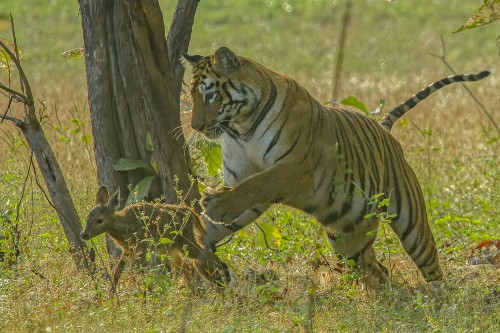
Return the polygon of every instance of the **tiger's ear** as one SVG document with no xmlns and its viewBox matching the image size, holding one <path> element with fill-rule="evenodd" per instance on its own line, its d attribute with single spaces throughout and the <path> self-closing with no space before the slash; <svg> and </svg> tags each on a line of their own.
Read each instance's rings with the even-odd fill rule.
<svg viewBox="0 0 500 333">
<path fill-rule="evenodd" d="M 191 55 L 187 53 L 182 53 L 181 62 L 184 64 L 189 64 L 194 67 L 195 66 L 203 59 L 203 56 L 199 55 Z"/>
<path fill-rule="evenodd" d="M 228 72 L 239 69 L 241 65 L 237 57 L 229 48 L 225 47 L 221 47 L 215 51 L 214 56 L 214 64 L 218 66 L 225 71 Z"/>
</svg>

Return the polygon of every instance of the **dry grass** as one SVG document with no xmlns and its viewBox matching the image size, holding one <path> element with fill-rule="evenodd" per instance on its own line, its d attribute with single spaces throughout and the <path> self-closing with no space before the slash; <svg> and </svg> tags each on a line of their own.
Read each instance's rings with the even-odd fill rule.
<svg viewBox="0 0 500 333">
<path fill-rule="evenodd" d="M 421 281 L 415 278 L 413 265 L 404 257 L 393 258 L 399 264 L 393 273 L 396 277 L 391 287 L 376 294 L 364 291 L 360 286 L 342 281 L 342 276 L 323 267 L 320 272 L 311 275 L 311 268 L 304 265 L 302 256 L 293 257 L 286 266 L 274 266 L 279 279 L 262 284 L 241 280 L 237 281 L 229 292 L 221 295 L 210 291 L 200 296 L 191 295 L 182 286 L 165 284 L 151 276 L 149 282 L 131 271 L 125 275 L 119 290 L 119 298 L 109 295 L 102 280 L 96 284 L 87 277 L 80 275 L 66 264 L 71 260 L 66 255 L 40 262 L 36 268 L 28 264 L 20 264 L 3 285 L 8 295 L 2 295 L 1 309 L 3 331 L 46 331 L 59 332 L 96 330 L 100 332 L 166 331 L 173 332 L 185 325 L 188 332 L 304 332 L 311 324 L 315 332 L 358 331 L 371 331 L 390 332 L 402 330 L 413 332 L 435 331 L 492 332 L 499 323 L 498 292 L 499 274 L 492 266 L 473 266 L 461 267 L 447 263 L 448 283 L 443 286 L 414 289 Z M 35 268 L 45 274 L 43 279 L 33 273 Z M 146 283 L 152 288 L 152 292 L 147 292 Z"/>
</svg>

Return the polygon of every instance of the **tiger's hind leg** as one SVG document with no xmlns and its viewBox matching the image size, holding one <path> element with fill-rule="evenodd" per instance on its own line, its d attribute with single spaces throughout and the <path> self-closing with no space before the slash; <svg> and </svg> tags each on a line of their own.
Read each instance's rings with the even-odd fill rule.
<svg viewBox="0 0 500 333">
<path fill-rule="evenodd" d="M 388 279 L 388 269 L 377 260 L 373 246 L 376 237 L 376 233 L 379 223 L 378 218 L 368 218 L 357 224 L 350 232 L 340 233 L 327 233 L 329 241 L 334 251 L 338 256 L 348 260 L 354 260 L 354 268 L 362 273 L 362 279 L 366 286 L 371 289 L 377 289 L 381 284 L 385 284 Z"/>
<path fill-rule="evenodd" d="M 442 280 L 443 276 L 443 273 L 440 266 L 436 244 L 426 217 L 419 222 L 417 217 L 401 216 L 390 223 L 391 227 L 401 241 L 402 246 L 417 266 L 427 282 Z"/>
<path fill-rule="evenodd" d="M 420 271 L 427 282 L 442 280 L 443 274 L 439 262 L 437 248 L 427 217 L 425 201 L 421 190 L 415 175 L 407 165 L 406 175 L 398 182 L 406 187 L 391 192 L 390 201 L 388 208 L 388 214 L 392 217 L 390 225 L 392 229 L 399 239 L 403 247 Z"/>
</svg>

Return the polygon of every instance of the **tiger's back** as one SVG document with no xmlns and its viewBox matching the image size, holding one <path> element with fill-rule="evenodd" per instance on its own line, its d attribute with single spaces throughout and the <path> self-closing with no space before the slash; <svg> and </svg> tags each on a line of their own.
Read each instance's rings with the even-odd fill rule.
<svg viewBox="0 0 500 333">
<path fill-rule="evenodd" d="M 388 130 L 401 111 L 390 119 L 391 124 L 384 127 L 364 115 L 346 110 L 325 107 L 311 96 L 306 89 L 290 78 L 279 74 L 251 60 L 237 56 L 227 48 L 220 48 L 211 56 L 184 56 L 194 66 L 191 92 L 193 101 L 192 126 L 210 138 L 222 137 L 223 165 L 224 180 L 231 188 L 207 195 L 204 199 L 205 213 L 214 220 L 226 222 L 226 226 L 214 227 L 207 231 L 208 242 L 213 243 L 251 223 L 273 203 L 284 203 L 312 214 L 325 226 L 330 243 L 337 254 L 354 260 L 363 271 L 368 283 L 376 285 L 386 279 L 387 269 L 376 260 L 373 244 L 379 222 L 378 213 L 384 213 L 393 220 L 390 225 L 400 239 L 403 246 L 428 281 L 442 278 L 435 242 L 428 224 L 424 200 L 416 177 L 405 159 L 400 145 Z M 389 207 L 377 204 L 384 199 L 389 199 Z"/>
</svg>

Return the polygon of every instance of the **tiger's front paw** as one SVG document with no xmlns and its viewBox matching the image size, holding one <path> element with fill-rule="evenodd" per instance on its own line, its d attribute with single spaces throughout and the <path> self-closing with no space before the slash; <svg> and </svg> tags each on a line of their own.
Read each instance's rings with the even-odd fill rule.
<svg viewBox="0 0 500 333">
<path fill-rule="evenodd" d="M 237 200 L 234 200 L 234 194 L 230 188 L 226 188 L 217 192 L 205 195 L 201 202 L 204 209 L 205 214 L 213 220 L 218 222 L 222 222 L 226 224 L 230 224 L 233 220 L 240 216 L 244 211 L 240 207 L 242 206 L 237 204 Z"/>
</svg>

